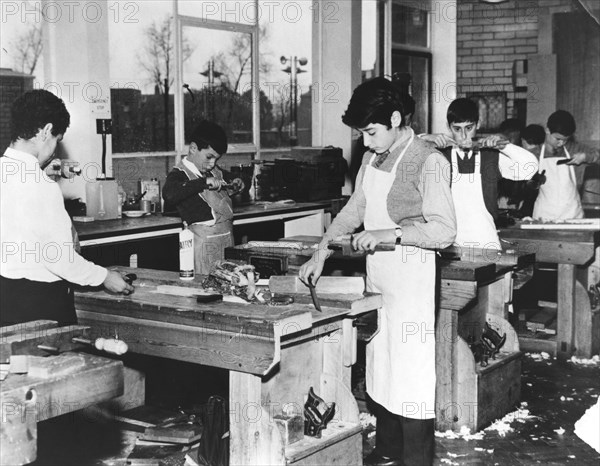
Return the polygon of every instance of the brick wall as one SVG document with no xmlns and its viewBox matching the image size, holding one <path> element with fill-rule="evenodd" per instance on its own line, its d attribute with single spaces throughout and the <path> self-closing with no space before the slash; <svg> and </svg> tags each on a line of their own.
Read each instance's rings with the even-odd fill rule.
<svg viewBox="0 0 600 466">
<path fill-rule="evenodd" d="M 507 96 L 507 118 L 516 117 L 514 99 L 526 99 L 528 91 L 515 92 L 512 79 L 514 61 L 526 59 L 531 55 L 537 54 L 540 47 L 545 46 L 538 41 L 548 39 L 540 37 L 540 23 L 539 18 L 541 13 L 554 13 L 574 11 L 577 7 L 577 0 L 513 0 L 500 4 L 486 4 L 476 0 L 458 0 L 457 47 L 457 96 L 464 96 L 470 92 L 490 92 L 505 91 Z"/>
</svg>

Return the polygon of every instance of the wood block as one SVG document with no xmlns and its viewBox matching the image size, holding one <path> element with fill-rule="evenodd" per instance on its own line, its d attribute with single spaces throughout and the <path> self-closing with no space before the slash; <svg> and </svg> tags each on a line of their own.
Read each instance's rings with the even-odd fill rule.
<svg viewBox="0 0 600 466">
<path fill-rule="evenodd" d="M 32 377 L 46 379 L 52 377 L 56 378 L 75 371 L 85 366 L 85 360 L 83 355 L 75 353 L 65 353 L 58 356 L 50 357 L 30 357 L 29 375 Z"/>
<path fill-rule="evenodd" d="M 285 415 L 274 415 L 273 420 L 281 433 L 283 440 L 285 446 L 290 445 L 304 438 L 304 422 L 303 418 L 300 414 L 292 415 Z"/>
<path fill-rule="evenodd" d="M 176 424 L 157 426 L 147 427 L 145 431 L 138 437 L 142 440 L 157 442 L 162 442 L 180 444 L 190 444 L 200 440 L 202 433 L 202 425 L 185 423 L 186 424 Z"/>
<path fill-rule="evenodd" d="M 129 465 L 161 466 L 163 464 L 163 460 L 180 453 L 184 450 L 181 445 L 136 445 L 126 460 Z"/>
<path fill-rule="evenodd" d="M 24 355 L 13 355 L 10 359 L 10 372 L 17 374 L 24 374 L 28 373 L 29 369 L 29 360 L 30 356 Z"/>
<path fill-rule="evenodd" d="M 128 429 L 144 432 L 146 428 L 164 424 L 172 423 L 181 420 L 187 416 L 184 414 L 167 409 L 144 405 L 123 412 L 115 416 L 114 419 L 126 425 Z"/>
<path fill-rule="evenodd" d="M 318 294 L 354 294 L 362 295 L 365 290 L 365 282 L 363 277 L 320 277 L 316 285 L 316 290 Z M 310 294 L 309 288 L 296 276 L 272 276 L 269 281 L 269 289 L 275 293 L 289 293 Z"/>
</svg>

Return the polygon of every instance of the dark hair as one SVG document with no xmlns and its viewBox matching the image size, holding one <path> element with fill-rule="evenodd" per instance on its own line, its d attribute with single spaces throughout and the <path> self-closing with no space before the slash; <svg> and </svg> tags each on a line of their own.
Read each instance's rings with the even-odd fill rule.
<svg viewBox="0 0 600 466">
<path fill-rule="evenodd" d="M 62 99 L 47 91 L 39 89 L 27 92 L 16 99 L 13 103 L 11 109 L 11 143 L 21 139 L 28 140 L 32 138 L 48 123 L 52 124 L 52 135 L 57 136 L 65 133 L 70 123 L 70 116 Z"/>
<path fill-rule="evenodd" d="M 348 106 L 342 118 L 343 123 L 354 128 L 364 128 L 370 124 L 378 123 L 384 125 L 389 128 L 391 127 L 391 116 L 396 111 L 400 112 L 401 116 L 401 122 L 400 126 L 404 126 L 404 119 L 405 113 L 400 94 L 394 85 L 387 79 L 383 77 L 377 77 L 366 81 L 355 88 Z"/>
<path fill-rule="evenodd" d="M 471 122 L 476 123 L 479 121 L 479 109 L 477 103 L 467 98 L 460 98 L 453 101 L 448 108 L 447 113 L 447 124 Z"/>
<path fill-rule="evenodd" d="M 522 130 L 521 134 L 521 138 L 528 142 L 526 143 L 539 145 L 545 142 L 545 132 L 544 128 L 540 125 L 535 124 L 531 124 Z"/>
<path fill-rule="evenodd" d="M 564 136 L 570 136 L 574 134 L 576 130 L 576 126 L 574 118 L 568 111 L 562 110 L 558 110 L 548 117 L 547 126 L 551 134 L 552 133 L 558 133 Z"/>
<path fill-rule="evenodd" d="M 525 128 L 525 124 L 517 118 L 508 118 L 501 123 L 500 128 L 500 132 L 505 134 L 511 132 L 521 132 Z"/>
<path fill-rule="evenodd" d="M 227 137 L 222 127 L 212 122 L 204 120 L 199 123 L 192 132 L 189 138 L 189 143 L 195 142 L 199 149 L 204 149 L 209 146 L 213 148 L 218 154 L 222 155 L 227 152 L 228 144 Z"/>
</svg>

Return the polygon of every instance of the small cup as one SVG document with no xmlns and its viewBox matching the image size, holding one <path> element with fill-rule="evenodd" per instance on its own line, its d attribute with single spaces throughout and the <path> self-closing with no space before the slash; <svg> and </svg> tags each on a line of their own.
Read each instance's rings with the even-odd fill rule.
<svg viewBox="0 0 600 466">
<path fill-rule="evenodd" d="M 151 211 L 151 201 L 147 200 L 142 200 L 140 205 L 141 209 L 142 210 L 147 213 L 150 213 Z"/>
</svg>

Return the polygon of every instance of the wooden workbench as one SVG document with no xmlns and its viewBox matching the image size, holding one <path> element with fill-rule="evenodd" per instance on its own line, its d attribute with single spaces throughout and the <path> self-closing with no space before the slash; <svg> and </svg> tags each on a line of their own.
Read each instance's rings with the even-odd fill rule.
<svg viewBox="0 0 600 466">
<path fill-rule="evenodd" d="M 556 353 L 560 358 L 569 358 L 573 355 L 589 358 L 600 351 L 600 308 L 592 309 L 587 291 L 590 285 L 597 284 L 600 280 L 600 230 L 590 230 L 562 229 L 542 230 L 522 229 L 517 227 L 502 229 L 500 233 L 501 238 L 509 242 L 512 249 L 535 253 L 537 261 L 558 264 L 557 324 Z"/>
<path fill-rule="evenodd" d="M 95 290 L 76 291 L 75 299 L 78 318 L 81 324 L 91 326 L 93 337 L 117 335 L 128 344 L 131 352 L 190 362 L 228 369 L 230 376 L 230 464 L 332 464 L 362 464 L 361 426 L 358 420 L 358 408 L 350 389 L 350 370 L 355 358 L 356 329 L 352 325 L 354 315 L 380 307 L 380 296 L 373 294 L 348 298 L 338 308 L 323 306 L 323 312 L 316 311 L 311 303 L 280 306 L 229 303 L 198 304 L 194 297 L 175 296 L 155 292 L 158 285 L 172 285 L 189 288 L 200 287 L 200 279 L 190 282 L 179 281 L 177 273 L 139 269 L 118 269 L 137 273 L 136 292 L 128 297 Z M 273 420 L 286 406 L 301 414 L 308 390 L 312 386 L 325 401 L 336 401 L 336 415 L 319 440 L 311 437 L 286 446 Z"/>
<path fill-rule="evenodd" d="M 2 401 L 2 421 L 0 425 L 0 466 L 14 466 L 32 463 L 37 458 L 37 423 L 51 418 L 78 410 L 90 405 L 116 397 L 123 393 L 124 371 L 122 362 L 88 354 L 67 352 L 51 357 L 37 345 L 50 345 L 56 347 L 71 346 L 71 336 L 82 334 L 80 326 L 67 327 L 65 332 L 61 332 L 54 321 L 36 321 L 34 322 L 0 328 L 1 345 L 3 364 L 15 355 L 47 355 L 41 359 L 54 367 L 49 375 L 33 375 L 29 373 L 10 373 L 0 384 L 0 397 Z M 65 365 L 71 366 L 65 371 Z"/>
<path fill-rule="evenodd" d="M 441 430 L 459 430 L 463 425 L 475 431 L 507 412 L 520 400 L 520 351 L 516 333 L 508 321 L 508 305 L 510 301 L 510 277 L 513 271 L 531 266 L 535 259 L 534 254 L 509 251 L 501 252 L 469 248 L 447 248 L 441 252 L 439 307 L 436 323 L 436 427 Z M 240 245 L 226 249 L 225 258 L 245 260 L 270 273 L 296 274 L 300 266 L 310 258 L 314 250 L 310 247 L 319 241 L 319 237 L 299 236 L 281 240 L 301 243 L 306 249 L 263 247 L 251 247 Z M 501 333 L 507 335 L 507 340 L 499 355 L 484 368 L 477 364 L 467 342 L 478 341 L 486 322 Z M 325 265 L 324 274 L 365 274 L 364 256 L 344 256 L 337 250 Z"/>
</svg>

